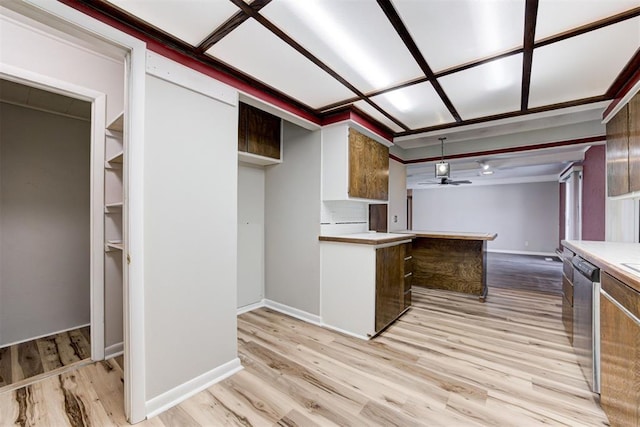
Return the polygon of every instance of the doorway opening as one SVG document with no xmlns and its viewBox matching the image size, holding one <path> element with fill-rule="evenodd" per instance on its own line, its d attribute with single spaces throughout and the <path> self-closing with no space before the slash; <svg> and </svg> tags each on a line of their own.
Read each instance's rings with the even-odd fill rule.
<svg viewBox="0 0 640 427">
<path fill-rule="evenodd" d="M 0 78 L 0 227 L 0 387 L 23 384 L 90 360 L 91 352 L 91 131 L 92 103 Z"/>
</svg>

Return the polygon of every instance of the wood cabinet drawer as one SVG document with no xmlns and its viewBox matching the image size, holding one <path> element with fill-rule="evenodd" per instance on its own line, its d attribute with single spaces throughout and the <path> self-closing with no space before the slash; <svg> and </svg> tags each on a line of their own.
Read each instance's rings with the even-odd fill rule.
<svg viewBox="0 0 640 427">
<path fill-rule="evenodd" d="M 413 291 L 409 290 L 404 293 L 404 307 L 405 309 L 411 306 L 412 300 L 412 292 Z"/>
<path fill-rule="evenodd" d="M 622 282 L 606 273 L 602 273 L 601 278 L 601 288 L 627 310 L 637 318 L 640 318 L 640 293 L 636 291 Z"/>
</svg>

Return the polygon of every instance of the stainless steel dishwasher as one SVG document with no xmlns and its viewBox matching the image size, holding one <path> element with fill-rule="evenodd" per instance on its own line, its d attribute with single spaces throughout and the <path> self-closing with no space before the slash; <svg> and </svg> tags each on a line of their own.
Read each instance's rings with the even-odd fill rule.
<svg viewBox="0 0 640 427">
<path fill-rule="evenodd" d="M 600 283 L 600 269 L 579 256 L 575 256 L 572 260 L 574 268 L 573 344 L 578 362 L 592 391 L 598 393 L 600 392 L 600 312 L 599 305 Z"/>
</svg>

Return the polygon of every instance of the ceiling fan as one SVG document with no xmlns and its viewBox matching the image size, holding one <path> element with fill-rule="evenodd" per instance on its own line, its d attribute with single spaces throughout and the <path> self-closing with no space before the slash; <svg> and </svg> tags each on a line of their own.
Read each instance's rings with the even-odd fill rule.
<svg viewBox="0 0 640 427">
<path fill-rule="evenodd" d="M 444 161 L 444 140 L 446 140 L 446 137 L 441 137 L 437 139 L 439 139 L 441 143 L 441 161 L 435 164 L 435 178 L 440 180 L 437 182 L 428 182 L 418 183 L 418 185 L 438 184 L 441 185 L 450 185 L 471 184 L 472 182 L 468 180 L 452 180 L 450 177 L 450 164 Z"/>
</svg>

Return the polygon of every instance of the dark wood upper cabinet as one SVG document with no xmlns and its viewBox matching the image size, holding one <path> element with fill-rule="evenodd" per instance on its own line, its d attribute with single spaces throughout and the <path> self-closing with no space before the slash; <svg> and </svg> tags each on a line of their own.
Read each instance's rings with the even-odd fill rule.
<svg viewBox="0 0 640 427">
<path fill-rule="evenodd" d="M 380 232 L 388 232 L 388 204 L 369 204 L 369 230 Z"/>
<path fill-rule="evenodd" d="M 238 142 L 238 151 L 278 160 L 281 158 L 281 119 L 273 115 L 246 104 L 240 102 L 239 107 Z"/>
<path fill-rule="evenodd" d="M 348 193 L 349 197 L 376 200 L 388 200 L 389 170 L 389 148 L 379 143 L 373 139 L 351 128 L 349 130 L 349 174 Z"/>
<path fill-rule="evenodd" d="M 628 104 L 629 128 L 629 186 L 631 192 L 640 191 L 640 94 L 636 94 Z"/>
<path fill-rule="evenodd" d="M 629 108 L 627 104 L 606 124 L 607 142 L 607 168 L 608 196 L 617 196 L 629 193 L 629 153 L 628 114 Z"/>
</svg>

